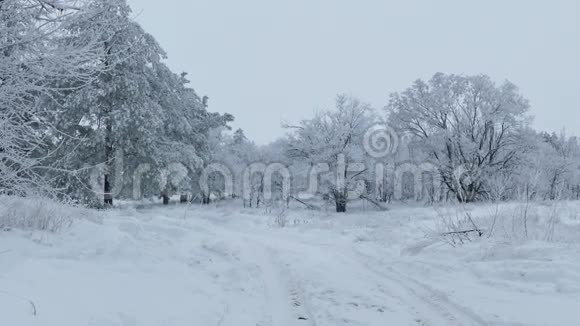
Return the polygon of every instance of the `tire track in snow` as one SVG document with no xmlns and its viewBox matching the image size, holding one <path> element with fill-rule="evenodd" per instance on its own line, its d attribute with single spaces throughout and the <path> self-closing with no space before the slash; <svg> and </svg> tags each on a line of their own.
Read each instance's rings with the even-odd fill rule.
<svg viewBox="0 0 580 326">
<path fill-rule="evenodd" d="M 448 296 L 440 291 L 436 290 L 422 282 L 395 270 L 393 267 L 383 265 L 384 269 L 378 269 L 369 263 L 370 257 L 358 252 L 352 256 L 365 257 L 365 262 L 358 258 L 353 258 L 370 271 L 380 277 L 388 279 L 394 282 L 414 297 L 418 299 L 423 303 L 431 307 L 440 315 L 457 325 L 462 326 L 479 326 L 490 325 L 475 313 L 467 308 L 460 305 L 450 300 Z"/>
<path fill-rule="evenodd" d="M 232 230 L 212 221 L 208 220 L 194 225 L 187 225 L 180 227 L 186 231 L 192 231 L 195 225 L 195 232 L 211 233 L 211 237 L 206 237 L 210 241 L 203 241 L 202 249 L 209 252 L 212 258 L 219 259 L 224 266 L 220 269 L 223 273 L 226 266 L 235 275 L 220 275 L 226 281 L 221 285 L 228 294 L 228 299 L 222 302 L 223 306 L 222 312 L 216 318 L 215 326 L 224 326 L 253 325 L 260 326 L 316 326 L 304 302 L 302 292 L 283 265 L 276 259 L 277 253 L 271 248 L 253 240 L 250 234 Z M 232 276 L 242 283 L 232 283 Z M 260 297 L 257 301 L 255 295 L 259 293 Z M 198 230 L 201 224 L 207 226 Z M 238 288 L 242 289 L 241 293 Z"/>
<path fill-rule="evenodd" d="M 377 299 L 376 295 L 369 297 L 370 285 L 374 283 L 374 290 L 380 293 L 385 300 L 396 304 L 395 311 L 406 313 L 416 325 L 449 325 L 470 326 L 489 325 L 484 320 L 468 309 L 452 301 L 444 294 L 419 281 L 388 267 L 382 270 L 383 264 L 374 265 L 376 259 L 354 251 L 351 244 L 338 243 L 334 244 L 318 244 L 298 235 L 279 237 L 265 233 L 252 234 L 230 229 L 221 225 L 214 224 L 217 233 L 242 248 L 243 260 L 257 267 L 262 278 L 266 300 L 264 309 L 272 326 L 315 325 L 315 321 L 306 301 L 307 294 L 294 285 L 299 284 L 292 277 L 314 283 L 324 281 L 307 275 L 318 268 L 311 263 L 322 257 L 327 264 L 330 271 L 343 269 L 342 275 L 344 284 L 356 280 L 367 279 L 364 288 L 359 289 L 361 296 L 355 295 L 352 300 Z M 302 263 L 295 265 L 290 262 L 297 256 L 303 255 Z M 298 273 L 291 273 L 289 269 L 284 267 L 283 261 L 290 264 Z M 335 288 L 343 294 L 357 294 L 345 289 Z M 318 288 L 324 288 L 326 284 L 320 283 Z M 388 318 L 387 314 L 382 318 Z M 345 324 L 351 323 L 345 320 Z"/>
<path fill-rule="evenodd" d="M 392 291 L 381 291 L 376 285 L 380 286 L 384 283 L 384 279 L 378 279 L 376 275 L 351 260 L 344 261 L 345 256 L 335 247 L 321 246 L 259 236 L 253 237 L 255 242 L 259 242 L 259 246 L 277 254 L 280 259 L 286 259 L 287 274 L 293 274 L 295 279 L 302 279 L 315 287 L 307 295 L 303 290 L 297 291 L 301 299 L 301 304 L 307 307 L 311 306 L 307 300 L 328 301 L 326 306 L 318 307 L 324 310 L 316 311 L 306 308 L 312 325 L 316 324 L 313 312 L 317 312 L 322 324 L 327 325 L 373 325 L 384 325 L 393 318 L 400 322 L 406 320 L 405 324 L 397 323 L 395 325 L 430 325 L 421 322 L 420 316 L 422 311 L 399 296 L 395 296 Z M 323 272 L 332 275 L 340 271 L 340 278 L 333 278 L 334 284 L 330 285 L 327 280 L 311 273 L 322 272 L 312 265 L 322 259 L 326 268 Z M 366 322 L 356 319 L 339 317 L 342 313 L 335 315 L 338 311 L 353 310 L 360 310 L 354 315 L 366 314 Z M 295 264 L 297 256 L 302 258 L 300 264 Z M 290 273 L 290 268 L 294 269 L 295 273 Z M 299 284 L 295 280 L 292 284 Z M 353 282 L 357 284 L 353 287 Z"/>
<path fill-rule="evenodd" d="M 274 249 L 254 241 L 249 237 L 241 233 L 224 229 L 222 232 L 227 234 L 224 238 L 234 242 L 241 250 L 241 259 L 255 267 L 263 285 L 264 297 L 264 306 L 260 308 L 264 315 L 263 319 L 265 324 L 257 324 L 260 326 L 317 326 L 304 303 L 300 289 L 280 262 L 276 259 L 277 253 Z"/>
<path fill-rule="evenodd" d="M 306 254 L 317 252 L 316 257 L 326 257 L 329 264 L 329 269 L 344 267 L 354 268 L 353 272 L 373 280 L 377 285 L 377 289 L 386 296 L 395 298 L 410 308 L 422 317 L 415 320 L 418 325 L 443 325 L 474 326 L 489 325 L 480 317 L 468 309 L 450 300 L 447 295 L 426 285 L 387 266 L 385 271 L 375 267 L 370 262 L 371 258 L 359 252 L 353 252 L 352 248 L 345 248 L 324 246 L 324 248 L 311 243 L 298 242 L 291 244 L 287 244 L 283 247 L 302 248 L 301 253 Z M 280 239 L 271 243 L 262 240 L 263 246 L 270 246 L 274 243 L 279 243 Z M 366 257 L 365 262 L 359 257 Z M 356 265 L 360 266 L 357 271 Z"/>
</svg>

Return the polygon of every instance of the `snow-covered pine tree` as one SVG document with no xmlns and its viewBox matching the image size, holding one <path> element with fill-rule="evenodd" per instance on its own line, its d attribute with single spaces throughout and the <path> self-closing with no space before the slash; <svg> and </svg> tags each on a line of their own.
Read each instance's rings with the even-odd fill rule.
<svg viewBox="0 0 580 326">
<path fill-rule="evenodd" d="M 147 172 L 139 186 L 142 194 L 151 195 L 160 193 L 169 189 L 160 189 L 159 178 L 171 164 L 181 164 L 188 172 L 189 179 L 183 181 L 185 185 L 191 181 L 207 157 L 209 129 L 228 123 L 233 117 L 208 112 L 205 105 L 193 89 L 186 87 L 188 82 L 184 74 L 176 75 L 162 62 L 166 54 L 151 35 L 130 19 L 130 10 L 124 0 L 108 0 L 98 4 L 104 18 L 90 24 L 76 26 L 81 31 L 99 36 L 103 53 L 100 60 L 106 66 L 106 70 L 98 74 L 90 84 L 79 91 L 69 92 L 63 95 L 54 124 L 58 132 L 53 139 L 53 146 L 60 159 L 54 163 L 61 167 L 56 174 L 57 183 L 74 197 L 97 204 L 112 205 L 113 195 L 128 197 L 133 195 L 133 175 L 139 167 L 147 166 Z M 90 189 L 90 172 L 96 167 L 101 168 L 102 189 Z M 113 22 L 112 27 L 103 32 L 100 27 L 101 21 Z M 165 182 L 162 187 L 171 186 Z M 94 200 L 100 196 L 100 203 Z"/>
<path fill-rule="evenodd" d="M 74 26 L 87 24 L 90 20 L 103 22 L 95 30 L 101 33 L 110 27 L 110 22 L 103 18 L 101 10 L 96 10 L 92 1 L 55 1 L 1 0 L 0 5 L 0 193 L 24 193 L 32 189 L 47 185 L 41 179 L 46 158 L 53 154 L 47 146 L 47 142 L 51 136 L 49 124 L 55 113 L 46 103 L 56 104 L 55 100 L 64 92 L 71 92 L 94 80 L 96 73 L 103 69 L 103 64 L 97 60 L 103 56 L 103 49 L 95 35 L 76 32 Z M 69 85 L 62 85 L 61 80 L 69 80 Z"/>
</svg>

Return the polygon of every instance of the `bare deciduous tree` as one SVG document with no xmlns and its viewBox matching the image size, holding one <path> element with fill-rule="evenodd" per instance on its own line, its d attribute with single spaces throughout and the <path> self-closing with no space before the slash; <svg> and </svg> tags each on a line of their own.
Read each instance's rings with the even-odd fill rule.
<svg viewBox="0 0 580 326">
<path fill-rule="evenodd" d="M 392 94 L 388 107 L 390 122 L 402 132 L 410 133 L 422 141 L 424 148 L 437 164 L 442 181 L 460 202 L 471 202 L 485 195 L 485 176 L 510 169 L 514 165 L 520 150 L 520 132 L 527 123 L 526 113 L 528 108 L 528 101 L 519 94 L 516 86 L 507 81 L 498 87 L 485 75 L 471 76 L 448 75 L 439 73 L 427 82 L 418 80 L 404 92 Z"/>
<path fill-rule="evenodd" d="M 360 162 L 364 154 L 362 146 L 364 134 L 371 125 L 374 119 L 369 106 L 355 98 L 351 98 L 344 95 L 339 95 L 336 100 L 336 109 L 318 113 L 313 119 L 301 121 L 298 126 L 286 126 L 294 131 L 289 137 L 287 153 L 290 158 L 306 161 L 313 165 L 321 163 L 328 164 L 331 174 L 324 180 L 330 197 L 335 203 L 337 212 L 346 212 L 349 188 L 353 186 L 353 179 L 348 168 L 350 162 Z"/>
</svg>

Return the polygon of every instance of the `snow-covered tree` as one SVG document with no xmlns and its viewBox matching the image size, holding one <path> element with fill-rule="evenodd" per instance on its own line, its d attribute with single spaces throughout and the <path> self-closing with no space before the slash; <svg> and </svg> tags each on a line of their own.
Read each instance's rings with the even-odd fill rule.
<svg viewBox="0 0 580 326">
<path fill-rule="evenodd" d="M 109 5 L 104 3 L 98 11 L 92 1 L 1 0 L 0 5 L 0 192 L 26 192 L 32 182 L 37 186 L 43 171 L 38 167 L 44 164 L 43 159 L 52 154 L 46 147 L 47 138 L 51 136 L 49 123 L 55 113 L 45 106 L 47 99 L 54 102 L 61 93 L 74 91 L 93 81 L 97 72 L 102 70 L 105 65 L 98 59 L 103 57 L 104 51 L 97 37 L 92 34 L 78 32 L 75 27 L 80 24 L 84 25 L 96 21 L 102 22 L 94 31 L 102 32 L 112 25 L 101 12 Z M 70 84 L 62 85 L 61 80 L 68 80 Z"/>
<path fill-rule="evenodd" d="M 528 101 L 519 94 L 516 86 L 507 81 L 498 86 L 486 75 L 469 76 L 449 75 L 438 73 L 427 82 L 418 80 L 404 92 L 392 94 L 387 108 L 391 124 L 403 132 L 411 134 L 421 140 L 425 150 L 437 164 L 441 180 L 460 202 L 468 202 L 484 198 L 487 191 L 485 181 L 488 176 L 511 169 L 516 165 L 518 156 L 521 151 L 521 132 L 527 124 Z"/>
<path fill-rule="evenodd" d="M 98 37 L 103 54 L 99 59 L 106 69 L 96 75 L 89 85 L 78 91 L 65 93 L 61 96 L 54 124 L 59 133 L 53 137 L 53 146 L 59 153 L 59 162 L 65 171 L 79 171 L 79 173 L 61 173 L 57 175 L 60 186 L 67 189 L 74 197 L 85 200 L 94 196 L 94 192 L 108 205 L 112 204 L 114 195 L 129 197 L 133 196 L 136 185 L 141 188 L 139 193 L 149 195 L 161 193 L 167 195 L 174 187 L 190 188 L 196 174 L 207 158 L 209 130 L 225 124 L 232 119 L 230 115 L 209 113 L 203 100 L 190 88 L 184 74 L 179 75 L 172 72 L 163 61 L 166 56 L 154 38 L 148 34 L 136 23 L 130 19 L 130 9 L 124 0 L 106 0 L 93 5 L 105 19 L 75 25 L 79 33 L 88 33 Z M 88 170 L 98 166 L 101 170 L 101 189 L 94 189 L 95 182 L 90 182 Z M 176 166 L 185 171 L 176 183 L 166 182 L 166 178 Z M 104 30 L 101 25 L 104 20 L 110 27 Z M 136 178 L 144 178 L 136 184 Z"/>
<path fill-rule="evenodd" d="M 287 143 L 287 154 L 292 160 L 304 161 L 313 166 L 321 163 L 326 164 L 331 172 L 324 177 L 324 185 L 327 190 L 327 194 L 335 203 L 337 212 L 346 212 L 348 194 L 354 185 L 353 176 L 362 172 L 353 167 L 350 163 L 360 163 L 365 154 L 362 146 L 365 133 L 375 120 L 370 106 L 354 98 L 343 95 L 337 96 L 335 109 L 317 113 L 315 117 L 309 120 L 304 120 L 295 126 L 286 126 L 291 130 Z"/>
<path fill-rule="evenodd" d="M 578 199 L 580 184 L 578 176 L 579 161 L 578 158 L 579 150 L 576 137 L 567 137 L 563 131 L 560 135 L 543 132 L 539 133 L 530 131 L 527 138 L 533 143 L 531 150 L 527 152 L 518 168 L 513 186 L 517 189 L 512 198 L 517 199 L 523 198 L 529 200 L 537 199 L 544 200 L 569 199 Z"/>
<path fill-rule="evenodd" d="M 98 39 L 102 54 L 99 60 L 104 66 L 104 70 L 96 74 L 90 84 L 79 91 L 65 93 L 59 100 L 62 104 L 57 107 L 58 114 L 55 118 L 55 128 L 62 133 L 53 139 L 54 147 L 61 150 L 61 158 L 68 152 L 72 152 L 65 163 L 66 169 L 81 170 L 85 165 L 94 166 L 102 164 L 104 189 L 91 189 L 104 195 L 104 204 L 112 204 L 114 175 L 115 158 L 122 149 L 123 158 L 129 161 L 133 158 L 148 156 L 152 151 L 151 145 L 163 126 L 161 118 L 163 111 L 155 96 L 151 82 L 155 77 L 156 68 L 163 64 L 160 61 L 165 54 L 154 39 L 129 19 L 130 9 L 124 0 L 108 0 L 98 2 L 93 4 L 94 9 L 100 12 L 103 18 L 95 21 L 80 22 L 74 26 L 77 33 L 86 33 L 92 35 Z M 117 175 L 117 184 L 121 184 L 122 175 Z M 70 84 L 70 79 L 60 82 Z M 106 23 L 107 28 L 103 28 L 102 23 Z M 84 183 L 80 188 L 87 188 Z"/>
<path fill-rule="evenodd" d="M 254 162 L 263 162 L 268 160 L 262 154 L 258 146 L 248 139 L 242 129 L 237 129 L 233 134 L 229 133 L 227 128 L 221 127 L 212 130 L 210 134 L 209 149 L 209 160 L 207 160 L 206 168 L 207 188 L 207 193 L 201 192 L 202 202 L 209 202 L 209 198 L 211 194 L 218 195 L 222 195 L 226 194 L 233 198 L 243 198 L 245 205 L 251 206 L 261 200 L 260 194 L 256 192 L 249 194 L 245 194 L 243 180 L 246 169 Z M 229 178 L 232 182 L 231 189 L 226 189 L 225 178 Z M 260 188 L 260 184 L 256 183 L 249 188 L 253 191 Z M 251 182 L 258 182 L 257 175 L 256 178 L 252 178 Z"/>
<path fill-rule="evenodd" d="M 176 164 L 183 165 L 188 171 L 187 179 L 182 180 L 181 190 L 193 190 L 198 181 L 200 172 L 212 159 L 213 154 L 219 146 L 219 141 L 214 137 L 217 130 L 229 129 L 227 124 L 233 120 L 233 115 L 214 113 L 207 110 L 208 103 L 206 98 L 200 98 L 193 89 L 187 87 L 188 82 L 185 72 L 178 76 L 172 73 L 165 65 L 160 65 L 157 70 L 165 72 L 152 79 L 151 84 L 157 83 L 160 88 L 153 93 L 162 95 L 158 100 L 164 113 L 160 116 L 163 127 L 159 132 L 152 146 L 153 150 L 151 157 L 155 173 L 159 174 L 160 170 L 166 169 L 170 164 Z"/>
</svg>

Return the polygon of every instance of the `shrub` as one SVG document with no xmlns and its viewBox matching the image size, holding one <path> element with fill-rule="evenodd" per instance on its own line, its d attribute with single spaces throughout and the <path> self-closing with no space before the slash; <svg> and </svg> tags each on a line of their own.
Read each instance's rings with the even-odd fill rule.
<svg viewBox="0 0 580 326">
<path fill-rule="evenodd" d="M 63 229 L 70 227 L 75 219 L 81 217 L 86 217 L 91 215 L 88 209 L 83 208 L 49 199 L 44 197 L 28 197 L 0 196 L 0 230 L 20 229 L 27 230 L 36 230 L 52 232 L 58 232 Z"/>
</svg>

